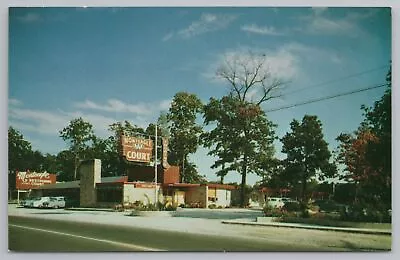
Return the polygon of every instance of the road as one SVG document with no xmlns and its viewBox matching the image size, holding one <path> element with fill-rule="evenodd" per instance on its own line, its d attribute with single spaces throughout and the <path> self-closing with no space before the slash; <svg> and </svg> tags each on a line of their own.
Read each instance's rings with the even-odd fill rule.
<svg viewBox="0 0 400 260">
<path fill-rule="evenodd" d="M 98 214 L 89 212 L 84 213 L 70 212 L 61 210 L 36 212 L 32 210 L 20 211 L 9 214 L 9 249 L 13 251 L 34 252 L 71 252 L 130 251 L 224 251 L 342 251 L 373 251 L 390 250 L 391 244 L 391 236 L 383 235 L 358 234 L 313 230 L 302 230 L 272 227 L 256 227 L 225 225 L 214 219 L 174 218 L 162 218 L 129 217 L 112 212 Z"/>
</svg>

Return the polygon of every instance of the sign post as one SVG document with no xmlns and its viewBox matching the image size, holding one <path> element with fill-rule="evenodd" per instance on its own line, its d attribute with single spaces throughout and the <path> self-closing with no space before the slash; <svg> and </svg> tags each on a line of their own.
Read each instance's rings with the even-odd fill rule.
<svg viewBox="0 0 400 260">
<path fill-rule="evenodd" d="M 158 144 L 157 140 L 158 136 L 157 135 L 157 122 L 155 125 L 155 155 L 154 162 L 155 172 L 155 205 L 158 211 L 158 198 L 157 181 L 157 151 L 158 149 L 157 142 Z"/>
</svg>

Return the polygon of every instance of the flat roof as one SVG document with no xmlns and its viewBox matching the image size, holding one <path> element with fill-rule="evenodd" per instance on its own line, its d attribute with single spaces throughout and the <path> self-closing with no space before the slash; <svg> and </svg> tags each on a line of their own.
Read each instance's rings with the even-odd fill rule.
<svg viewBox="0 0 400 260">
<path fill-rule="evenodd" d="M 61 182 L 53 184 L 49 184 L 43 185 L 37 188 L 38 189 L 66 189 L 79 188 L 80 186 L 80 180 L 75 180 L 77 181 Z M 114 183 L 123 183 L 127 182 L 128 178 L 128 176 L 113 176 L 111 177 L 102 177 L 100 183 L 95 183 L 98 184 L 102 184 L 109 183 L 107 184 Z"/>
<path fill-rule="evenodd" d="M 222 189 L 229 190 L 233 190 L 237 188 L 234 185 L 220 184 L 209 183 L 205 184 L 200 184 L 182 183 L 173 183 L 171 184 L 164 184 L 164 186 L 182 188 L 198 187 L 203 186 L 208 186 L 209 188 Z"/>
</svg>

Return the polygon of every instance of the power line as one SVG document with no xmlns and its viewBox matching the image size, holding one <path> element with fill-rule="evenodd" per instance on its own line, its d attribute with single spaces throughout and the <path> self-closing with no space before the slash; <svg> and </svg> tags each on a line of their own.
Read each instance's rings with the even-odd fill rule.
<svg viewBox="0 0 400 260">
<path fill-rule="evenodd" d="M 358 89 L 353 91 L 342 93 L 324 97 L 314 99 L 298 103 L 282 107 L 274 109 L 267 110 L 264 112 L 273 112 L 277 111 L 294 107 L 308 104 L 317 102 L 334 98 L 344 96 L 353 94 L 366 91 L 373 89 L 382 87 L 387 86 L 390 84 L 388 83 L 384 83 L 386 84 L 382 84 L 369 87 L 365 88 Z"/>
<path fill-rule="evenodd" d="M 288 92 L 283 95 L 286 95 L 296 93 L 305 90 L 315 88 L 327 85 L 333 83 L 338 82 L 342 80 L 360 76 L 371 72 L 383 69 L 389 67 L 389 65 L 383 65 L 378 67 L 364 71 L 352 74 L 338 78 L 333 79 L 319 83 L 306 87 L 298 89 Z"/>
</svg>

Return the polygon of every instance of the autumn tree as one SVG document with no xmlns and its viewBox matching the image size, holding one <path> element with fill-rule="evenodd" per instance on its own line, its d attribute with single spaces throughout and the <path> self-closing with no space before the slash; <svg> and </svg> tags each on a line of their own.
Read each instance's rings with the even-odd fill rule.
<svg viewBox="0 0 400 260">
<path fill-rule="evenodd" d="M 78 179 L 77 178 L 77 170 L 81 159 L 85 159 L 84 153 L 88 148 L 90 143 L 93 139 L 94 136 L 93 127 L 90 123 L 85 121 L 80 117 L 70 121 L 69 125 L 62 129 L 59 133 L 61 138 L 65 141 L 69 142 L 70 147 L 70 151 L 74 154 L 74 180 Z"/>
<path fill-rule="evenodd" d="M 391 108 L 392 110 L 391 101 L 391 91 L 392 79 L 391 66 L 386 76 L 387 88 L 383 96 L 370 107 L 363 106 L 365 119 L 362 124 L 371 131 L 371 134 L 375 136 L 377 140 L 370 141 L 367 146 L 366 157 L 372 169 L 377 175 L 374 183 L 375 185 L 375 192 L 379 194 L 379 199 L 383 201 L 389 209 L 391 206 L 391 191 L 392 179 L 391 175 L 392 171 L 392 141 L 391 128 L 392 124 L 391 117 L 392 119 Z"/>
<path fill-rule="evenodd" d="M 167 115 L 167 118 L 170 124 L 169 128 L 171 137 L 170 138 L 170 157 L 171 163 L 179 165 L 181 173 L 181 181 L 190 183 L 196 181 L 197 170 L 194 164 L 188 161 L 188 155 L 196 152 L 199 145 L 199 136 L 202 131 L 202 127 L 196 123 L 197 116 L 202 112 L 203 106 L 201 101 L 196 95 L 185 92 L 179 92 L 174 97 Z"/>
<path fill-rule="evenodd" d="M 338 157 L 340 162 L 346 166 L 347 178 L 352 182 L 356 182 L 356 201 L 362 199 L 365 203 L 377 207 L 382 206 L 387 209 L 391 208 L 391 110 L 391 68 L 387 75 L 386 79 L 388 87 L 381 99 L 375 102 L 373 107 L 362 106 L 365 118 L 358 129 L 352 134 L 341 133 L 337 138 L 340 143 L 338 148 L 339 152 Z"/>
<path fill-rule="evenodd" d="M 324 139 L 322 131 L 322 124 L 316 116 L 305 115 L 301 122 L 294 119 L 290 125 L 292 131 L 287 133 L 280 139 L 283 145 L 282 149 L 282 153 L 286 153 L 287 157 L 284 162 L 285 168 L 285 174 L 290 176 L 293 183 L 301 183 L 301 197 L 303 202 L 305 202 L 307 191 L 307 183 L 315 177 L 323 178 L 328 177 L 332 177 L 336 172 L 336 168 L 334 164 L 330 163 L 331 154 L 328 148 L 328 144 Z"/>
<path fill-rule="evenodd" d="M 225 176 L 228 171 L 239 171 L 242 177 L 241 186 L 240 204 L 245 207 L 245 195 L 246 179 L 249 172 L 259 173 L 265 169 L 261 166 L 274 155 L 272 144 L 274 137 L 273 124 L 266 117 L 261 105 L 270 100 L 280 96 L 279 89 L 284 86 L 283 82 L 272 74 L 268 63 L 267 58 L 264 54 L 248 53 L 226 55 L 224 60 L 216 71 L 216 76 L 226 82 L 229 87 L 229 94 L 219 100 L 212 98 L 205 109 L 205 124 L 216 127 L 204 136 L 206 147 L 212 148 L 210 154 L 218 157 L 212 168 L 222 167 L 217 173 L 220 176 Z"/>
</svg>

